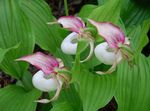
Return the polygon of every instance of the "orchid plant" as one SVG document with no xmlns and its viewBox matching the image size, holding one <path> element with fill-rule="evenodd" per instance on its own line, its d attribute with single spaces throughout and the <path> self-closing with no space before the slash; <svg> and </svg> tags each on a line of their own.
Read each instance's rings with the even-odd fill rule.
<svg viewBox="0 0 150 111">
<path fill-rule="evenodd" d="M 54 57 L 50 55 L 46 55 L 40 52 L 38 52 L 34 53 L 34 54 L 19 58 L 20 59 L 15 59 L 18 61 L 25 61 L 31 64 L 36 67 L 39 71 L 35 73 L 32 79 L 32 84 L 33 82 L 34 87 L 44 92 L 49 92 L 57 90 L 53 98 L 49 100 L 48 99 L 44 99 L 38 100 L 35 102 L 46 103 L 53 101 L 57 99 L 60 93 L 62 86 L 64 82 L 69 82 L 69 78 L 62 73 L 60 72 L 63 71 L 67 71 L 61 59 L 57 58 L 54 58 Z"/>
<path fill-rule="evenodd" d="M 150 28 L 150 11 L 149 7 L 139 5 L 143 5 L 135 2 L 138 0 L 90 0 L 90 2 L 94 1 L 95 4 L 84 5 L 79 11 L 71 15 L 68 9 L 75 3 L 75 7 L 78 2 L 71 1 L 67 7 L 67 0 L 64 0 L 64 4 L 58 0 L 52 0 L 62 9 L 61 12 L 65 9 L 65 13 L 62 17 L 62 13 L 57 15 L 58 19 L 54 17 L 52 11 L 56 12 L 52 7 L 50 0 L 1 0 L 0 5 L 1 9 L 0 14 L 0 83 L 2 83 L 0 91 L 0 111 L 98 111 L 113 102 L 116 107 L 114 111 L 149 111 L 150 107 L 150 86 L 149 88 L 150 80 L 150 59 L 149 55 L 144 54 L 145 47 L 149 47 L 148 40 L 148 32 Z M 8 84 L 4 77 L 7 73 L 6 79 L 10 80 Z M 142 0 L 139 2 L 148 1 L 146 0 Z M 145 51 L 149 52 L 149 48 Z M 55 23 L 58 25 L 53 25 Z"/>
<path fill-rule="evenodd" d="M 127 57 L 128 59 L 128 54 L 123 52 L 122 47 L 126 46 L 127 47 L 129 48 L 129 44 L 130 44 L 129 40 L 127 38 L 126 39 L 124 34 L 119 27 L 116 26 L 111 23 L 107 22 L 97 22 L 93 20 L 89 19 L 88 20 L 89 22 L 97 28 L 99 35 L 100 35 L 107 41 L 96 46 L 95 51 L 94 48 L 94 39 L 89 31 L 87 33 L 86 28 L 84 23 L 80 18 L 72 16 L 65 16 L 58 19 L 58 23 L 62 24 L 63 27 L 73 31 L 73 32 L 66 37 L 63 41 L 61 45 L 61 48 L 64 53 L 69 54 L 76 54 L 77 48 L 77 41 L 83 40 L 87 41 L 90 45 L 91 50 L 89 56 L 84 60 L 80 62 L 84 62 L 90 59 L 93 53 L 93 49 L 94 51 L 96 56 L 101 62 L 107 65 L 112 65 L 112 66 L 108 71 L 104 72 L 98 71 L 97 74 L 107 74 L 112 73 L 115 69 L 117 64 L 122 60 L 123 56 Z M 65 69 L 65 71 L 67 71 L 64 66 L 63 61 L 62 63 L 61 59 L 57 59 L 49 55 L 46 55 L 40 52 L 37 52 L 37 53 L 23 57 L 22 57 L 16 60 L 19 61 L 25 61 L 31 64 L 37 68 L 40 69 L 37 73 L 35 73 L 32 79 L 32 84 L 33 82 L 34 87 L 44 92 L 49 92 L 57 90 L 54 97 L 50 100 L 46 99 L 37 100 L 36 102 L 44 103 L 48 103 L 49 102 L 57 99 L 61 90 L 62 86 L 64 82 L 68 82 L 68 77 L 61 73 L 59 72 Z M 73 41 L 76 41 L 74 45 Z"/>
</svg>

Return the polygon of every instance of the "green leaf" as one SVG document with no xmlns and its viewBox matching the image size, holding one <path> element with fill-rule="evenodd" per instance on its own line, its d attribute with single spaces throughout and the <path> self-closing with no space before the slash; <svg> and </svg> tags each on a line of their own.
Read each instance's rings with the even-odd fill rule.
<svg viewBox="0 0 150 111">
<path fill-rule="evenodd" d="M 102 5 L 108 1 L 110 0 L 96 0 L 98 1 L 98 5 Z"/>
<path fill-rule="evenodd" d="M 24 0 L 22 4 L 23 11 L 24 11 L 31 21 L 32 26 L 36 37 L 36 42 L 42 49 L 50 51 L 53 55 L 58 47 L 60 47 L 60 44 L 62 40 L 62 37 L 60 33 L 60 28 L 56 25 L 49 25 L 46 23 L 50 22 L 54 22 L 55 20 L 55 19 L 52 15 L 51 11 L 47 3 L 46 3 L 42 0 Z"/>
<path fill-rule="evenodd" d="M 120 0 L 110 0 L 110 1 L 105 3 L 104 5 L 100 6 L 92 11 L 92 12 L 89 16 L 89 18 L 93 19 L 97 21 L 104 22 L 102 21 L 107 21 L 115 23 L 118 23 L 118 21 L 120 18 L 119 14 L 120 16 L 121 2 Z"/>
<path fill-rule="evenodd" d="M 22 80 L 21 81 L 25 89 L 28 91 L 33 89 L 32 80 L 32 75 L 33 77 L 32 73 L 28 72 L 30 71 L 25 71 L 22 77 Z"/>
<path fill-rule="evenodd" d="M 75 111 L 75 110 L 73 110 L 73 108 L 71 106 L 70 103 L 67 102 L 64 102 L 56 105 L 57 105 L 53 106 L 53 108 L 50 111 Z M 76 110 L 77 111 L 77 110 Z"/>
<path fill-rule="evenodd" d="M 64 104 L 64 102 L 67 103 L 69 103 L 69 106 L 75 111 L 82 111 L 82 103 L 78 93 L 75 88 L 75 85 L 74 84 L 70 84 L 67 88 L 65 88 L 62 90 L 60 95 L 58 99 L 56 99 L 58 100 L 54 102 L 53 105 L 55 108 L 58 104 L 59 107 L 60 104 Z"/>
<path fill-rule="evenodd" d="M 0 49 L 0 64 L 3 59 L 5 55 L 8 51 L 7 49 Z"/>
<path fill-rule="evenodd" d="M 148 7 L 141 6 L 135 3 L 136 1 L 135 2 L 131 1 L 130 1 L 127 6 L 127 8 L 125 12 L 123 11 L 121 14 L 121 16 L 127 28 L 128 27 L 130 26 L 142 24 L 144 20 L 146 20 L 150 18 L 150 14 L 149 11 L 150 13 L 150 8 Z M 127 0 L 123 0 L 125 1 Z"/>
<path fill-rule="evenodd" d="M 37 103 L 35 102 L 34 101 L 38 99 L 41 94 L 39 91 L 35 90 L 35 89 L 28 92 L 27 92 L 21 87 L 13 85 L 14 86 L 8 86 L 2 89 L 0 89 L 0 110 L 3 111 L 35 111 L 36 109 L 36 107 Z"/>
<path fill-rule="evenodd" d="M 112 98 L 115 92 L 116 88 L 116 76 L 115 71 L 113 74 L 109 75 L 103 75 L 101 76 L 97 74 L 90 72 L 86 69 L 86 66 L 80 64 L 80 58 L 79 60 L 80 54 L 78 53 L 77 52 L 76 59 L 72 72 L 73 72 L 72 78 L 72 82 L 77 82 L 78 84 L 78 91 L 80 95 L 81 99 L 83 103 L 83 111 L 96 111 L 100 108 L 104 107 Z M 101 70 L 100 67 L 99 70 Z"/>
<path fill-rule="evenodd" d="M 150 28 L 150 18 L 149 20 L 145 20 L 142 25 L 133 26 L 128 28 L 127 30 L 128 36 L 131 40 L 131 43 L 132 47 L 137 54 L 141 53 L 141 52 L 143 48 L 148 42 L 148 38 L 147 34 Z"/>
<path fill-rule="evenodd" d="M 20 44 L 17 44 L 16 46 L 9 48 L 5 49 L 1 49 L 0 47 L 0 64 L 4 58 L 6 53 L 11 50 L 18 48 Z"/>
<path fill-rule="evenodd" d="M 132 67 L 129 66 L 127 62 L 124 62 L 118 66 L 118 72 L 117 70 L 118 75 L 117 84 L 118 86 L 115 97 L 117 101 L 118 105 L 118 111 L 149 111 L 150 107 L 150 94 L 149 96 L 150 88 L 149 86 L 150 82 L 150 74 L 149 76 L 150 68 L 149 70 L 150 64 L 150 58 L 147 58 L 141 55 L 139 59 L 138 57 L 138 63 Z"/>
<path fill-rule="evenodd" d="M 100 76 L 96 74 L 94 76 L 94 73 L 91 73 L 88 71 L 83 67 L 82 69 L 84 69 L 83 72 L 82 70 L 79 76 L 80 80 L 78 80 L 79 82 L 79 89 L 82 101 L 83 101 L 83 107 L 84 111 L 96 111 L 100 108 L 104 107 L 112 98 L 115 92 L 116 86 L 116 74 L 114 73 L 110 75 L 108 75 Z"/>
<path fill-rule="evenodd" d="M 78 14 L 79 17 L 83 18 L 87 18 L 94 9 L 98 7 L 95 5 L 88 4 L 83 6 Z"/>
<path fill-rule="evenodd" d="M 0 68 L 6 73 L 18 79 L 21 78 L 21 77 L 23 73 L 27 68 L 27 64 L 19 62 L 15 62 L 14 60 L 20 57 L 28 54 L 32 52 L 34 47 L 35 41 L 34 36 L 32 32 L 31 26 L 29 20 L 20 7 L 20 2 L 23 0 L 15 1 L 5 0 L 1 0 L 0 3 L 0 43 L 0 48 L 5 50 L 2 55 L 3 60 L 0 65 Z M 5 51 L 17 45 L 18 44 L 20 44 L 18 48 L 14 49 L 15 50 Z"/>
</svg>

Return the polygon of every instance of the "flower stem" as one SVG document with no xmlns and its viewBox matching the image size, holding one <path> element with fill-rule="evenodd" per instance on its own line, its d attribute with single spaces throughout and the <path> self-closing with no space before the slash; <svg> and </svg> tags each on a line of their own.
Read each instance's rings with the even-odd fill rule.
<svg viewBox="0 0 150 111">
<path fill-rule="evenodd" d="M 64 0 L 65 13 L 67 17 L 69 15 L 68 11 L 68 7 L 67 0 Z"/>
</svg>

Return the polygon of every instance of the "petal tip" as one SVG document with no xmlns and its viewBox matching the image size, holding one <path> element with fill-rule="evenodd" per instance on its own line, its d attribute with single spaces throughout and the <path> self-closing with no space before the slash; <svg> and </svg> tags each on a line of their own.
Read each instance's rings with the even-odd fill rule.
<svg viewBox="0 0 150 111">
<path fill-rule="evenodd" d="M 41 52 L 36 52 L 36 53 L 22 57 L 18 59 L 15 60 L 20 61 L 25 61 L 31 64 L 37 68 L 42 70 L 45 74 L 49 74 L 53 72 L 55 67 L 59 67 L 59 61 L 58 63 L 57 59 L 50 55 L 47 55 Z"/>
</svg>

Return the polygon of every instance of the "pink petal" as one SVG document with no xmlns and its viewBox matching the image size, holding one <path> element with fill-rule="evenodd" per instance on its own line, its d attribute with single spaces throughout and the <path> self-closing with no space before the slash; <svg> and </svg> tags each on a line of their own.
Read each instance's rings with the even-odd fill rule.
<svg viewBox="0 0 150 111">
<path fill-rule="evenodd" d="M 89 19 L 89 22 L 94 25 L 97 29 L 99 34 L 100 35 L 106 40 L 109 46 L 109 47 L 114 48 L 118 48 L 118 44 L 121 43 L 123 44 L 125 41 L 125 36 L 121 29 L 117 26 L 116 26 L 109 22 L 97 22 Z"/>
<path fill-rule="evenodd" d="M 28 62 L 37 68 L 42 70 L 45 74 L 52 74 L 50 73 L 54 72 L 54 68 L 57 67 L 59 67 L 59 62 L 53 57 L 49 55 L 46 55 L 40 52 L 37 52 L 31 55 L 26 56 L 18 59 L 16 59 L 20 61 L 24 61 Z"/>
<path fill-rule="evenodd" d="M 80 18 L 72 16 L 62 16 L 64 17 L 60 17 L 58 20 L 58 23 L 62 24 L 63 27 L 69 29 L 71 31 L 78 33 L 80 33 L 80 29 L 85 28 L 85 24 L 84 23 Z"/>
</svg>

